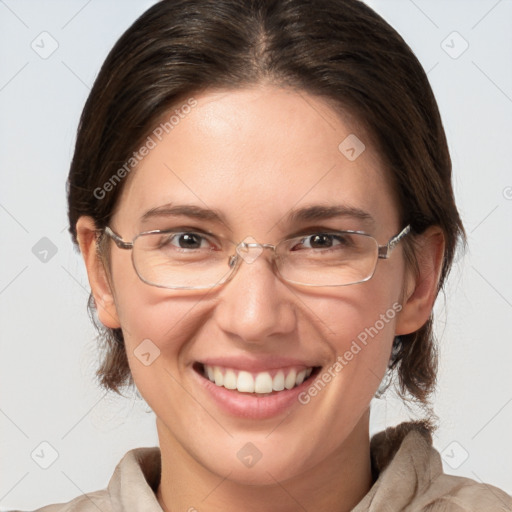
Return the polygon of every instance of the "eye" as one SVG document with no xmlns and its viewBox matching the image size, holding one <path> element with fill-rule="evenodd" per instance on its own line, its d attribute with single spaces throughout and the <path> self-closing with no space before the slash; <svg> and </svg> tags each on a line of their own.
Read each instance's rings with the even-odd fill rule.
<svg viewBox="0 0 512 512">
<path fill-rule="evenodd" d="M 159 248 L 172 246 L 177 248 L 186 250 L 203 249 L 213 249 L 211 241 L 207 237 L 195 232 L 174 232 L 167 234 L 160 239 Z"/>
<path fill-rule="evenodd" d="M 316 233 L 301 239 L 299 244 L 291 250 L 306 249 L 328 249 L 337 246 L 340 248 L 351 246 L 349 237 L 341 234 L 325 233 Z"/>
</svg>

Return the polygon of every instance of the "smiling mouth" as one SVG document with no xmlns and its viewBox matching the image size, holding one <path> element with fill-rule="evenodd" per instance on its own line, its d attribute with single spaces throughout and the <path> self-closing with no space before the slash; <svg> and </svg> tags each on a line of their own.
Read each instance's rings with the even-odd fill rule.
<svg viewBox="0 0 512 512">
<path fill-rule="evenodd" d="M 292 367 L 259 372 L 251 372 L 218 366 L 212 366 L 200 363 L 193 364 L 195 371 L 219 387 L 245 394 L 251 394 L 262 397 L 276 394 L 283 391 L 292 389 L 315 377 L 320 372 L 320 367 Z"/>
</svg>

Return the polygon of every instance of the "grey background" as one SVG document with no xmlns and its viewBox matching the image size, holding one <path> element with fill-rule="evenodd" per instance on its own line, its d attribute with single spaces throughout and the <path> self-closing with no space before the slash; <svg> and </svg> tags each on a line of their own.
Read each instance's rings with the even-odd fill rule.
<svg viewBox="0 0 512 512">
<path fill-rule="evenodd" d="M 89 287 L 81 257 L 74 251 L 66 227 L 65 183 L 80 112 L 100 65 L 117 38 L 153 1 L 70 0 L 66 1 L 0 0 L 0 224 L 1 228 L 0 305 L 1 337 L 0 378 L 0 448 L 1 452 L 0 507 L 28 509 L 71 499 L 79 494 L 105 488 L 118 460 L 130 448 L 157 444 L 153 413 L 135 395 L 122 399 L 105 394 L 93 383 L 97 357 L 94 331 L 85 310 Z M 368 2 L 404 36 L 426 69 L 440 107 L 452 153 L 456 197 L 468 233 L 470 253 L 458 259 L 445 294 L 436 305 L 441 364 L 435 407 L 442 423 L 433 443 L 443 456 L 445 471 L 491 483 L 512 494 L 512 444 L 509 437 L 512 420 L 512 339 L 510 325 L 512 308 L 511 235 L 512 205 L 512 0 L 373 0 Z M 407 418 L 407 411 L 392 394 L 373 404 L 372 433 Z"/>
</svg>

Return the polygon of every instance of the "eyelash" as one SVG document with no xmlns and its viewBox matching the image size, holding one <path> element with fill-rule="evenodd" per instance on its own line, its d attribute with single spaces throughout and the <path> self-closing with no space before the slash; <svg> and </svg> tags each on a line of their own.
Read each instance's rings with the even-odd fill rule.
<svg viewBox="0 0 512 512">
<path fill-rule="evenodd" d="M 162 247 L 168 244 L 175 245 L 170 243 L 175 240 L 179 240 L 179 237 L 183 235 L 197 235 L 202 243 L 203 240 L 211 243 L 210 238 L 216 235 L 196 228 L 191 229 L 183 227 L 181 228 L 174 228 L 171 230 L 166 230 L 161 234 L 166 236 L 160 241 L 159 247 Z M 301 234 L 294 234 L 286 239 L 290 239 L 301 238 L 300 242 L 302 243 L 309 238 L 320 235 L 326 235 L 331 236 L 333 240 L 337 240 L 340 244 L 349 243 L 346 238 L 344 239 L 339 235 L 337 235 L 337 230 L 316 228 L 310 228 L 306 231 L 302 230 Z M 179 249 L 186 250 L 186 248 L 178 247 Z"/>
<path fill-rule="evenodd" d="M 367 234 L 365 231 L 351 228 L 330 227 L 318 225 L 319 226 L 313 226 L 295 231 L 282 239 L 287 239 L 309 236 L 316 234 L 343 232 L 353 232 Z M 193 233 L 203 235 L 211 236 L 215 237 L 217 234 L 211 231 L 196 226 L 188 225 L 161 229 L 162 234 L 171 233 Z M 219 236 L 223 236 L 219 234 Z"/>
</svg>

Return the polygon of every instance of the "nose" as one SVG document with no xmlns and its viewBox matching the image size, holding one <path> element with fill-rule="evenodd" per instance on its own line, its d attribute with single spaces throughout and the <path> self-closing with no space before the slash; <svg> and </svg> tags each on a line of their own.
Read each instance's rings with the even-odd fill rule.
<svg viewBox="0 0 512 512">
<path fill-rule="evenodd" d="M 281 281 L 274 272 L 270 251 L 264 249 L 271 246 L 261 246 L 259 250 L 253 247 L 245 256 L 239 252 L 239 266 L 233 278 L 225 284 L 219 294 L 219 302 L 215 309 L 216 324 L 226 333 L 250 344 L 262 344 L 269 340 L 292 333 L 296 327 L 296 315 L 293 303 L 293 294 L 288 285 Z"/>
</svg>

